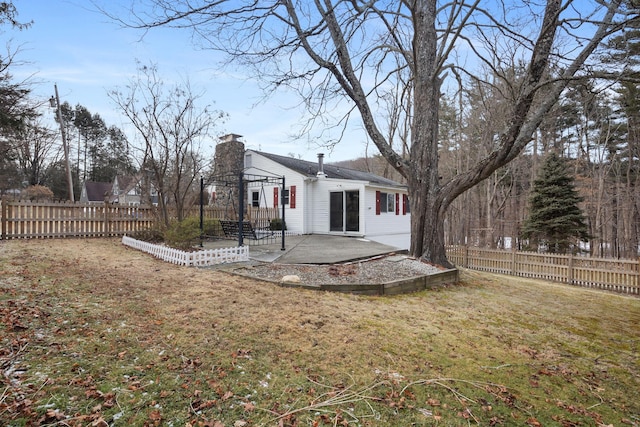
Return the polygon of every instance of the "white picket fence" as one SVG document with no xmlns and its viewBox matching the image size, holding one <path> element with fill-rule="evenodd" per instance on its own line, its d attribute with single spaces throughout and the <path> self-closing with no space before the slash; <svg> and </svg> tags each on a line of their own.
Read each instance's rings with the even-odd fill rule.
<svg viewBox="0 0 640 427">
<path fill-rule="evenodd" d="M 202 250 L 195 252 L 187 252 L 164 246 L 137 240 L 125 235 L 122 239 L 123 244 L 133 248 L 150 254 L 165 261 L 180 265 L 189 266 L 207 266 L 225 263 L 249 261 L 249 246 Z"/>
</svg>

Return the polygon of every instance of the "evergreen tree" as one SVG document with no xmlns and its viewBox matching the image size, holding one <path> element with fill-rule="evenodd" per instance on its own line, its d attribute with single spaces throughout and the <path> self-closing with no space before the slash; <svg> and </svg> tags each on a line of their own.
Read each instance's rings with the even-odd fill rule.
<svg viewBox="0 0 640 427">
<path fill-rule="evenodd" d="M 12 49 L 8 42 L 6 48 L 0 55 L 0 195 L 7 190 L 21 188 L 24 178 L 20 176 L 15 149 L 13 142 L 16 132 L 23 130 L 26 121 L 36 116 L 33 104 L 29 99 L 31 90 L 26 81 L 16 82 L 10 72 L 16 65 L 15 59 L 19 49 Z M 0 36 L 6 39 L 5 33 L 7 28 L 21 30 L 29 27 L 31 23 L 22 23 L 18 21 L 18 11 L 11 1 L 7 2 L 3 1 L 0 4 Z"/>
<path fill-rule="evenodd" d="M 578 205 L 582 200 L 575 189 L 573 177 L 568 174 L 564 160 L 553 153 L 547 156 L 543 165 L 539 177 L 535 180 L 530 199 L 529 215 L 523 225 L 521 237 L 529 240 L 530 245 L 536 248 L 543 246 L 551 253 L 565 253 L 572 249 L 577 249 L 577 240 L 585 241 L 589 238 L 584 216 Z"/>
</svg>

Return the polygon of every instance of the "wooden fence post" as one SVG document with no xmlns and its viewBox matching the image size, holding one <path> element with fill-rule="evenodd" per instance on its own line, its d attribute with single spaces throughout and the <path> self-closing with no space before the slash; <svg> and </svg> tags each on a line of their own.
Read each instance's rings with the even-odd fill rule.
<svg viewBox="0 0 640 427">
<path fill-rule="evenodd" d="M 8 202 L 0 200 L 1 212 L 0 211 L 1 231 L 1 237 L 4 241 L 5 238 L 6 240 L 7 228 Z"/>
<path fill-rule="evenodd" d="M 571 252 L 568 256 L 568 264 L 567 279 L 567 283 L 571 285 L 573 285 L 574 265 L 574 258 L 572 253 Z"/>
<path fill-rule="evenodd" d="M 464 268 L 468 268 L 468 262 L 469 250 L 468 245 L 464 245 L 466 246 L 463 246 L 464 250 L 463 254 L 463 258 L 462 263 Z"/>
</svg>

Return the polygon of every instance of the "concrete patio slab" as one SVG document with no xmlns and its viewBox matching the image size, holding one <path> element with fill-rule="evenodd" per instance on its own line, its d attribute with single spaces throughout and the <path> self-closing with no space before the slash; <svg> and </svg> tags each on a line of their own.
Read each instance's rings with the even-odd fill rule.
<svg viewBox="0 0 640 427">
<path fill-rule="evenodd" d="M 266 245 L 251 245 L 249 249 L 249 257 L 253 260 L 263 262 L 289 264 L 332 264 L 339 263 L 393 253 L 402 251 L 398 248 L 361 238 L 353 237 L 326 235 L 302 235 L 298 236 L 286 236 L 284 251 L 278 238 L 277 243 Z M 220 247 L 221 244 L 225 244 L 229 247 L 234 245 L 234 241 L 213 242 L 215 243 L 206 242 L 204 247 Z"/>
</svg>

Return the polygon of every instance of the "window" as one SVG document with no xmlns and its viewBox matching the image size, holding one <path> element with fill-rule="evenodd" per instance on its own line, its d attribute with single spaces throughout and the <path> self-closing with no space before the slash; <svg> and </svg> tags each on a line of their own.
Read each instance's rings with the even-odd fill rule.
<svg viewBox="0 0 640 427">
<path fill-rule="evenodd" d="M 393 194 L 387 194 L 387 212 L 394 213 L 396 213 L 395 206 L 396 197 L 395 194 L 391 193 Z"/>
<path fill-rule="evenodd" d="M 290 200 L 289 199 L 290 190 L 289 189 L 285 189 L 282 193 L 282 203 L 285 205 L 289 205 Z"/>
<path fill-rule="evenodd" d="M 375 214 L 379 215 L 383 213 L 392 213 L 396 215 L 400 215 L 401 214 L 405 215 L 408 203 L 407 202 L 406 195 L 401 199 L 401 193 L 388 193 L 376 191 L 376 195 L 375 200 L 376 203 L 375 208 Z"/>
<path fill-rule="evenodd" d="M 259 207 L 260 202 L 259 198 L 259 194 L 261 194 L 257 191 L 253 191 L 252 194 L 252 207 Z"/>
<path fill-rule="evenodd" d="M 391 193 L 386 193 L 380 192 L 380 212 L 385 213 L 389 212 L 391 213 L 395 213 L 395 194 Z"/>
</svg>

